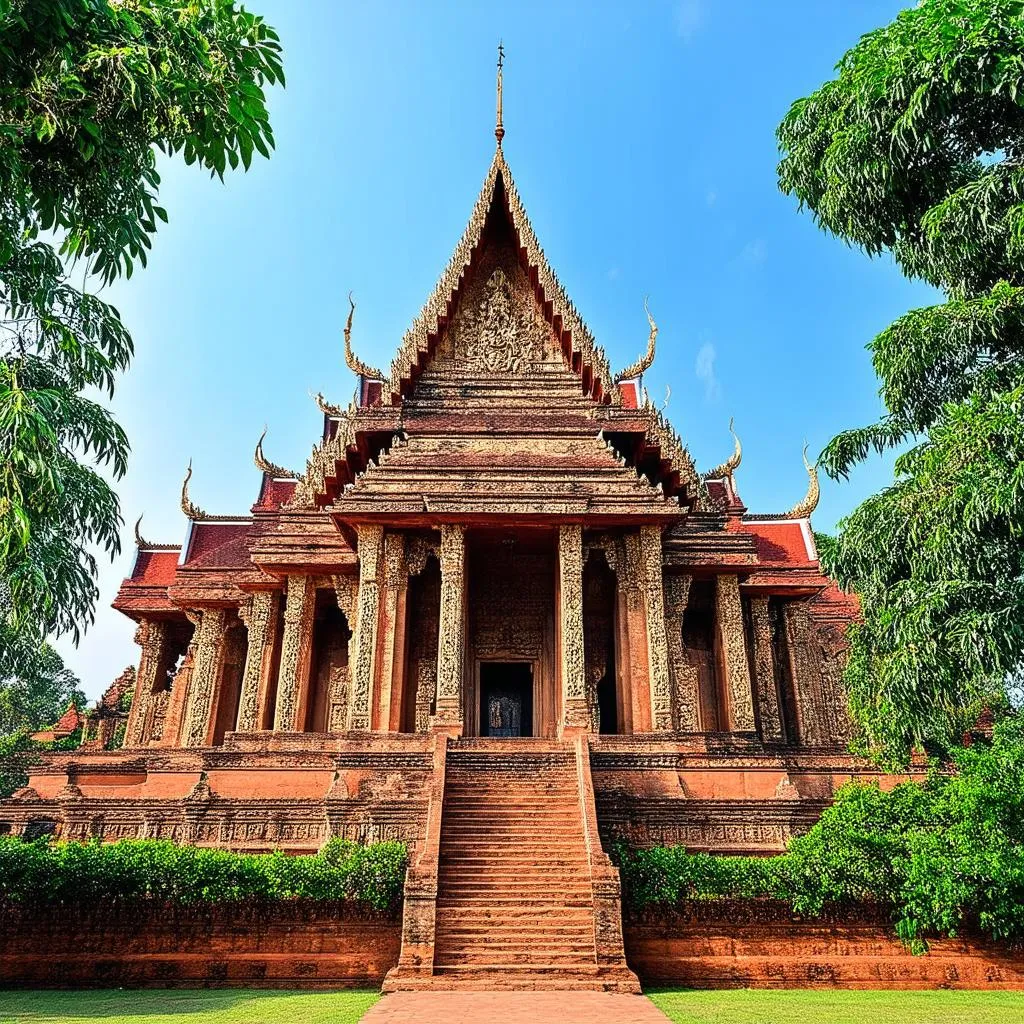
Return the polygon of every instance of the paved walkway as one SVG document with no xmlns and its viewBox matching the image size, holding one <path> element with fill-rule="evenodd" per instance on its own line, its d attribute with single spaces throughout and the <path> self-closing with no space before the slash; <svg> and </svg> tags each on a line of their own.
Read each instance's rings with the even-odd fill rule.
<svg viewBox="0 0 1024 1024">
<path fill-rule="evenodd" d="M 496 1021 L 502 1024 L 666 1024 L 668 1018 L 643 996 L 583 991 L 511 991 L 505 992 L 406 992 L 387 995 L 364 1015 L 361 1024 L 463 1024 L 474 1021 Z"/>
</svg>

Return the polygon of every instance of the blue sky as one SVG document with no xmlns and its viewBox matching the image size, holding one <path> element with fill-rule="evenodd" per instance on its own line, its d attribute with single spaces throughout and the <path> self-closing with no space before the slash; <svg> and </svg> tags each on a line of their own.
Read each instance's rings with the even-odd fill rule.
<svg viewBox="0 0 1024 1024">
<path fill-rule="evenodd" d="M 251 0 L 282 35 L 288 86 L 270 96 L 277 151 L 221 185 L 191 167 L 165 165 L 161 201 L 169 212 L 147 269 L 107 291 L 134 334 L 138 354 L 113 403 L 134 448 L 129 473 L 121 483 L 124 553 L 102 569 L 99 617 L 76 651 L 65 639 L 58 646 L 93 698 L 136 656 L 132 623 L 108 607 L 134 556 L 131 523 L 144 511 L 143 534 L 152 541 L 180 541 L 186 526 L 177 501 L 185 465 L 194 458 L 192 498 L 212 514 L 247 513 L 260 483 L 251 454 L 264 422 L 270 427 L 265 449 L 273 461 L 301 469 L 321 426 L 310 392 L 347 402 L 355 383 L 342 362 L 341 333 L 349 288 L 357 298 L 353 343 L 366 361 L 387 366 L 404 331 L 428 296 L 465 225 L 493 153 L 495 49 L 505 40 L 505 152 L 538 237 L 562 282 L 615 366 L 630 363 L 646 344 L 645 293 L 660 327 L 658 357 L 644 382 L 659 400 L 671 385 L 668 412 L 701 468 L 717 463 L 732 449 L 726 425 L 733 414 L 745 449 L 737 484 L 751 511 L 783 511 L 802 496 L 807 483 L 799 452 L 805 438 L 815 453 L 840 429 L 873 420 L 880 407 L 865 343 L 901 313 L 934 300 L 928 288 L 906 281 L 888 259 L 871 260 L 824 234 L 777 189 L 775 128 L 791 102 L 823 83 L 846 48 L 909 4 L 887 0 L 677 0 L 583 5 L 563 0 L 509 4 Z M 859 470 L 846 486 L 825 481 L 815 526 L 824 530 L 889 479 L 889 464 L 879 460 Z"/>
</svg>

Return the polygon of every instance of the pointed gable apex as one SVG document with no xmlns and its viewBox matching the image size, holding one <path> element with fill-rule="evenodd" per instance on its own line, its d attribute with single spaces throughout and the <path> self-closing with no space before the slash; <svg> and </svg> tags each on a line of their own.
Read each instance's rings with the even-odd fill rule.
<svg viewBox="0 0 1024 1024">
<path fill-rule="evenodd" d="M 496 151 L 466 228 L 432 294 L 404 337 L 391 367 L 390 388 L 395 396 L 403 396 L 429 358 L 445 325 L 453 314 L 462 285 L 480 247 L 488 220 L 493 210 L 508 218 L 516 240 L 520 258 L 541 308 L 560 342 L 566 363 L 580 377 L 583 391 L 602 404 L 619 404 L 620 400 L 604 350 L 598 345 L 548 263 L 520 199 L 501 146 Z"/>
</svg>

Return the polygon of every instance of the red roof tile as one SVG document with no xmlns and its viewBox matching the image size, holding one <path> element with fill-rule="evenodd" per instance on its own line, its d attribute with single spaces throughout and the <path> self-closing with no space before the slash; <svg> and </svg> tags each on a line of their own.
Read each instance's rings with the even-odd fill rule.
<svg viewBox="0 0 1024 1024">
<path fill-rule="evenodd" d="M 82 719 L 78 708 L 72 703 L 57 722 L 54 726 L 52 731 L 56 736 L 64 735 L 68 735 L 76 730 L 81 724 Z"/>
<path fill-rule="evenodd" d="M 257 504 L 260 509 L 278 508 L 293 496 L 296 484 L 294 480 L 275 480 L 265 476 Z"/>
<path fill-rule="evenodd" d="M 804 566 L 813 565 L 817 563 L 809 557 L 807 543 L 801 522 L 739 522 L 739 530 L 754 535 L 759 560 L 762 564 Z"/>
<path fill-rule="evenodd" d="M 185 565 L 190 568 L 213 567 L 250 567 L 251 562 L 245 540 L 251 526 L 246 523 L 200 523 L 193 524 Z"/>
<path fill-rule="evenodd" d="M 139 551 L 131 578 L 133 582 L 144 583 L 150 585 L 168 585 L 174 582 L 179 556 L 179 550 L 163 551 L 151 551 L 143 549 Z"/>
</svg>

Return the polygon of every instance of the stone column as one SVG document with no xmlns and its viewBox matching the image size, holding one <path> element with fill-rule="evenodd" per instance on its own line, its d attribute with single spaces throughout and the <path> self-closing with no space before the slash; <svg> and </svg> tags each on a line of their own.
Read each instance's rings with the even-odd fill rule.
<svg viewBox="0 0 1024 1024">
<path fill-rule="evenodd" d="M 250 604 L 240 612 L 248 631 L 248 643 L 240 696 L 236 731 L 245 732 L 259 730 L 262 722 L 262 707 L 277 629 L 278 594 L 273 591 L 259 591 L 253 594 Z"/>
<path fill-rule="evenodd" d="M 360 570 L 354 656 L 351 667 L 351 687 L 348 729 L 367 732 L 371 726 L 371 692 L 376 656 L 380 592 L 379 575 L 382 551 L 383 527 L 375 524 L 362 524 L 357 527 L 358 551 Z"/>
<path fill-rule="evenodd" d="M 142 620 L 135 634 L 135 642 L 141 646 L 141 655 L 136 677 L 136 686 L 125 732 L 124 747 L 136 747 L 148 743 L 147 724 L 159 673 L 166 669 L 167 631 L 166 623 L 158 620 Z"/>
<path fill-rule="evenodd" d="M 620 709 L 621 730 L 628 734 L 649 732 L 652 728 L 650 670 L 646 631 L 643 556 L 639 532 L 627 532 L 622 536 L 617 557 L 617 673 L 623 688 L 623 698 Z"/>
<path fill-rule="evenodd" d="M 374 728 L 384 731 L 399 731 L 401 723 L 401 705 L 405 648 L 405 616 L 408 581 L 405 553 L 405 535 L 390 531 L 384 538 L 384 585 L 381 597 L 381 610 L 379 626 L 381 654 L 376 675 L 379 699 L 375 706 Z"/>
<path fill-rule="evenodd" d="M 651 719 L 653 731 L 672 731 L 672 703 L 665 619 L 661 533 L 660 526 L 643 525 L 640 530 L 641 579 L 645 611 L 651 705 Z"/>
<path fill-rule="evenodd" d="M 274 731 L 300 731 L 301 691 L 308 675 L 312 641 L 313 616 L 315 600 L 315 587 L 313 578 L 307 575 L 288 575 L 283 634 L 278 679 L 274 720 Z"/>
<path fill-rule="evenodd" d="M 683 620 L 688 603 L 692 580 L 689 574 L 665 575 L 664 582 L 664 593 L 667 641 L 671 683 L 675 707 L 675 726 L 677 730 L 687 732 L 699 732 L 699 671 L 688 662 L 682 640 Z"/>
<path fill-rule="evenodd" d="M 587 703 L 583 619 L 583 565 L 582 528 L 579 524 L 559 527 L 559 627 L 557 631 L 557 641 L 560 654 L 560 671 L 562 691 L 562 728 L 587 730 L 590 726 L 590 711 Z"/>
<path fill-rule="evenodd" d="M 788 601 L 783 605 L 787 648 L 796 700 L 796 713 L 800 744 L 819 746 L 827 744 L 828 735 L 823 704 L 820 650 L 816 650 L 811 637 L 811 621 L 805 601 Z"/>
<path fill-rule="evenodd" d="M 336 575 L 332 577 L 337 606 L 344 615 L 349 632 L 346 665 L 335 670 L 330 679 L 330 707 L 328 719 L 328 731 L 334 732 L 345 731 L 348 727 L 348 714 L 351 692 L 352 667 L 355 654 L 355 629 L 357 613 L 358 587 L 358 578 L 348 575 Z"/>
<path fill-rule="evenodd" d="M 747 653 L 738 576 L 733 575 L 718 575 L 716 579 L 716 617 L 722 664 L 725 675 L 725 689 L 728 699 L 729 730 L 739 732 L 753 732 L 755 728 L 751 681 Z"/>
<path fill-rule="evenodd" d="M 753 647 L 753 658 L 758 700 L 758 707 L 762 739 L 780 743 L 784 736 L 775 671 L 772 637 L 772 629 L 767 596 L 755 595 L 750 598 Z"/>
<path fill-rule="evenodd" d="M 219 683 L 223 657 L 226 611 L 222 608 L 206 608 L 201 611 L 195 637 L 193 641 L 194 658 L 181 744 L 184 748 L 208 745 L 213 728 L 212 715 L 216 687 Z"/>
<path fill-rule="evenodd" d="M 435 724 L 446 727 L 456 727 L 460 733 L 463 726 L 463 685 L 465 632 L 465 545 L 464 526 L 457 524 L 443 524 L 441 528 L 440 562 L 441 586 Z"/>
</svg>

